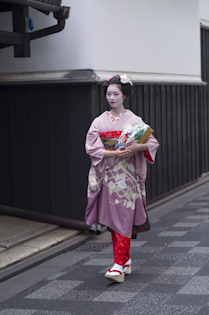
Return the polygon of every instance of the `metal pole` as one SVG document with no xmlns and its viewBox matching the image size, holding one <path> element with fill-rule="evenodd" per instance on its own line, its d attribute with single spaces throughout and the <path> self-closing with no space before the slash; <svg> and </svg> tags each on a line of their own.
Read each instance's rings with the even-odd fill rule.
<svg viewBox="0 0 209 315">
<path fill-rule="evenodd" d="M 46 222 L 46 223 L 59 225 L 65 227 L 77 229 L 84 231 L 89 229 L 89 227 L 84 221 L 76 220 L 68 218 L 60 217 L 41 213 L 33 211 L 16 208 L 2 205 L 0 205 L 0 214 L 9 215 L 37 221 Z"/>
</svg>

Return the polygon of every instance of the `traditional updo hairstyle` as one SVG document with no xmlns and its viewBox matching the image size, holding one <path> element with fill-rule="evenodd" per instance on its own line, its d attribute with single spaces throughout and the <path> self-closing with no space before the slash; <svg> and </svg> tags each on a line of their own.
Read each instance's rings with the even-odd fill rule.
<svg viewBox="0 0 209 315">
<path fill-rule="evenodd" d="M 122 92 L 126 97 L 126 98 L 132 94 L 133 92 L 133 85 L 130 79 L 125 75 L 128 80 L 128 82 L 126 83 L 122 83 L 123 81 L 120 75 L 115 75 L 117 76 L 113 76 L 110 80 L 105 82 L 104 85 L 104 95 L 106 98 L 107 89 L 109 85 L 114 84 L 118 85 Z M 126 79 L 125 81 L 127 81 Z"/>
</svg>

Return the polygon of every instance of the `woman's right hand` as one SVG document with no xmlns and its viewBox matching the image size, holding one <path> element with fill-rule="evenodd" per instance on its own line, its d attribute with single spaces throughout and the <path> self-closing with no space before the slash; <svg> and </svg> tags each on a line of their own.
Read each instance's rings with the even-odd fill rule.
<svg viewBox="0 0 209 315">
<path fill-rule="evenodd" d="M 117 157 L 122 158 L 128 158 L 131 154 L 132 153 L 130 149 L 128 148 L 123 147 L 121 148 L 116 150 L 115 153 Z"/>
<path fill-rule="evenodd" d="M 114 150 L 106 150 L 104 153 L 104 158 L 118 157 L 122 159 L 123 158 L 128 158 L 131 154 L 132 153 L 130 149 L 128 148 L 122 147 L 118 149 L 113 151 Z"/>
</svg>

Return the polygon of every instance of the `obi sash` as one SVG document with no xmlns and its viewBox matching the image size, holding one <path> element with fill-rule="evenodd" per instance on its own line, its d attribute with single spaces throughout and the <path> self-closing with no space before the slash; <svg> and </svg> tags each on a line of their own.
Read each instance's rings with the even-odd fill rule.
<svg viewBox="0 0 209 315">
<path fill-rule="evenodd" d="M 153 133 L 153 130 L 149 125 L 145 124 L 140 124 L 142 125 L 131 126 L 126 128 L 122 131 L 111 131 L 103 132 L 99 134 L 101 140 L 106 150 L 115 150 L 122 147 L 126 147 L 129 144 L 133 142 L 142 143 L 144 143 L 149 136 Z"/>
<path fill-rule="evenodd" d="M 122 131 L 106 131 L 108 132 L 103 132 L 99 134 L 100 138 L 103 143 L 104 146 L 106 150 L 116 150 L 117 148 L 117 143 L 119 138 L 122 133 Z"/>
</svg>

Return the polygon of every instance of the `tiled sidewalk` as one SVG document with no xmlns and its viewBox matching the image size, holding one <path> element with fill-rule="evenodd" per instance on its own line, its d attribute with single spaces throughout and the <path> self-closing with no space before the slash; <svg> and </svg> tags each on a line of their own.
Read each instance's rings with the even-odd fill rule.
<svg viewBox="0 0 209 315">
<path fill-rule="evenodd" d="M 132 274 L 126 277 L 125 283 L 120 284 L 112 283 L 104 278 L 104 273 L 112 264 L 113 258 L 109 232 L 104 236 L 81 247 L 72 252 L 63 254 L 59 261 L 65 260 L 65 266 L 60 263 L 60 267 L 52 270 L 51 274 L 46 274 L 32 285 L 13 297 L 0 304 L 0 315 L 29 315 L 33 314 L 38 315 L 70 315 L 74 314 L 79 315 L 116 315 L 138 314 L 143 315 L 185 315 L 189 314 L 208 315 L 209 311 L 209 186 L 208 191 L 200 197 L 196 197 L 180 207 L 162 217 L 153 224 L 150 232 L 142 233 L 137 240 L 133 240 L 131 245 L 132 267 Z M 84 253 L 83 258 L 74 263 L 67 265 L 66 261 L 71 257 L 75 258 Z M 42 265 L 42 271 L 49 266 L 49 262 Z M 22 281 L 28 281 L 22 274 Z"/>
</svg>

